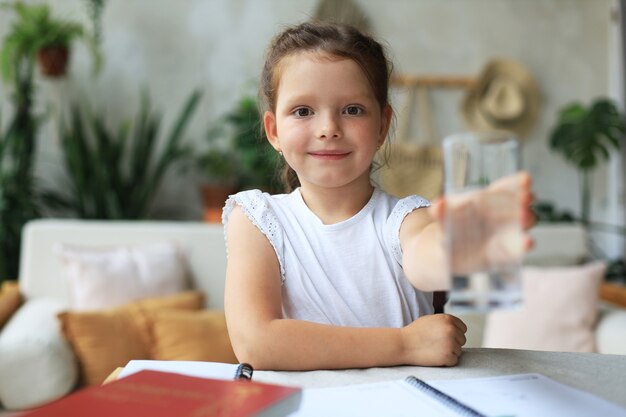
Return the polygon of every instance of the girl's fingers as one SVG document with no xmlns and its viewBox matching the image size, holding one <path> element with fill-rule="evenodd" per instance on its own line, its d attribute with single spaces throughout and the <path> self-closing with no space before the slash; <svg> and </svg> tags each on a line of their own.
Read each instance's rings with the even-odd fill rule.
<svg viewBox="0 0 626 417">
<path fill-rule="evenodd" d="M 496 190 L 506 190 L 515 189 L 526 190 L 530 190 L 532 186 L 532 181 L 531 177 L 529 173 L 525 171 L 521 171 L 511 175 L 506 176 L 495 181 L 491 184 L 489 188 Z"/>
<path fill-rule="evenodd" d="M 431 217 L 432 218 L 437 221 L 442 221 L 444 217 L 445 207 L 445 198 L 441 198 L 436 200 L 435 200 L 428 209 L 428 211 Z"/>
<path fill-rule="evenodd" d="M 531 228 L 535 225 L 536 221 L 536 217 L 532 211 L 528 209 L 529 210 L 525 211 L 522 219 L 522 226 L 524 230 L 527 230 Z"/>
<path fill-rule="evenodd" d="M 524 240 L 524 249 L 527 251 L 532 250 L 530 249 L 534 248 L 535 243 L 533 238 L 529 236 L 526 236 Z"/>
</svg>

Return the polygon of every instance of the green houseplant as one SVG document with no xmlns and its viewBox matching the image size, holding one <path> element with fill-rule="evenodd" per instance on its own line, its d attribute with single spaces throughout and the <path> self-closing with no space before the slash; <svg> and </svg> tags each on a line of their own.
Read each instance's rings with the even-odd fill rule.
<svg viewBox="0 0 626 417">
<path fill-rule="evenodd" d="M 0 66 L 4 79 L 11 79 L 16 66 L 25 56 L 32 60 L 37 59 L 43 74 L 50 77 L 59 77 L 65 74 L 67 63 L 69 59 L 71 43 L 77 39 L 85 39 L 93 55 L 96 70 L 100 67 L 101 59 L 96 47 L 79 23 L 53 18 L 48 4 L 26 4 L 19 1 L 14 3 L 4 3 L 2 7 L 14 9 L 18 19 L 13 21 L 8 35 L 5 39 L 4 47 L 0 56 Z"/>
<path fill-rule="evenodd" d="M 220 222 L 221 218 L 221 210 L 228 196 L 237 192 L 237 163 L 235 154 L 227 149 L 214 148 L 210 148 L 199 157 L 197 161 L 197 165 L 200 169 L 203 180 L 200 186 L 200 191 L 204 208 L 204 219 L 209 222 Z"/>
<path fill-rule="evenodd" d="M 29 55 L 16 55 L 14 61 L 9 63 L 12 70 L 9 78 L 4 78 L 11 92 L 10 96 L 13 114 L 5 129 L 0 122 L 0 281 L 18 278 L 22 226 L 28 221 L 39 216 L 39 209 L 35 193 L 34 160 L 38 127 L 41 122 L 40 118 L 34 114 L 33 105 L 35 86 L 33 81 L 34 59 Z M 10 34 L 4 40 L 2 47 L 2 55 L 11 46 Z"/>
<path fill-rule="evenodd" d="M 267 141 L 261 127 L 261 115 L 253 97 L 245 96 L 235 104 L 234 108 L 218 119 L 217 123 L 210 128 L 206 137 L 207 148 L 201 152 L 198 161 L 198 166 L 208 177 L 221 182 L 234 182 L 238 189 L 259 188 L 266 191 L 275 191 L 277 187 L 274 177 L 277 159 L 275 150 Z M 215 160 L 222 158 L 222 163 L 216 164 Z"/>
<path fill-rule="evenodd" d="M 277 190 L 278 186 L 275 180 L 275 175 L 277 160 L 277 153 L 266 139 L 262 129 L 262 118 L 253 97 L 243 97 L 237 104 L 234 110 L 225 116 L 225 122 L 232 127 L 232 132 L 233 147 L 238 156 L 239 164 L 239 187 L 243 189 L 258 188 L 265 191 L 272 192 Z"/>
<path fill-rule="evenodd" d="M 610 157 L 610 151 L 620 149 L 626 129 L 624 115 L 619 112 L 616 105 L 610 100 L 601 98 L 596 100 L 588 107 L 578 103 L 573 103 L 565 107 L 560 111 L 558 121 L 551 133 L 550 140 L 551 149 L 562 154 L 566 160 L 577 168 L 580 174 L 580 180 L 581 212 L 579 220 L 588 229 L 596 229 L 626 235 L 626 227 L 591 221 L 590 215 L 592 191 L 591 182 L 592 173 L 602 161 L 607 161 Z M 607 280 L 623 279 L 624 263 L 623 259 L 610 260 L 606 276 Z M 596 256 L 605 257 L 600 252 Z"/>
<path fill-rule="evenodd" d="M 579 103 L 574 103 L 565 107 L 560 111 L 557 124 L 553 129 L 550 136 L 550 146 L 553 151 L 561 153 L 565 160 L 576 167 L 580 174 L 580 180 L 581 212 L 580 219 L 583 224 L 589 225 L 590 221 L 591 183 L 591 175 L 600 163 L 609 159 L 611 149 L 619 150 L 626 128 L 624 122 L 624 115 L 619 112 L 615 104 L 610 100 L 602 98 L 595 100 L 588 108 Z"/>
<path fill-rule="evenodd" d="M 151 204 L 166 172 L 192 157 L 191 147 L 182 143 L 184 131 L 200 100 L 201 93 L 195 90 L 188 99 L 167 136 L 162 149 L 158 147 L 160 117 L 151 110 L 149 97 L 144 93 L 139 111 L 133 123 L 123 122 L 115 129 L 109 129 L 101 112 L 83 114 L 79 105 L 73 106 L 69 124 L 62 121 L 60 131 L 65 169 L 69 183 L 64 192 L 58 191 L 46 191 L 42 197 L 49 208 L 83 218 L 98 219 L 143 219 L 148 217 Z"/>
<path fill-rule="evenodd" d="M 31 113 L 30 103 L 21 103 L 8 126 L 4 131 L 0 123 L 0 225 L 0 282 L 7 279 L 17 279 L 21 240 L 21 229 L 26 222 L 39 216 L 39 209 L 35 197 L 33 168 L 34 164 L 35 139 L 38 121 Z"/>
<path fill-rule="evenodd" d="M 276 153 L 265 138 L 261 128 L 261 116 L 254 98 L 245 95 L 232 110 L 222 116 L 215 125 L 210 128 L 207 135 L 207 148 L 197 157 L 197 165 L 204 180 L 200 188 L 205 206 L 205 219 L 209 221 L 219 221 L 222 207 L 227 196 L 239 190 L 257 188 L 270 192 L 276 192 L 278 188 L 275 178 L 275 172 L 277 161 Z"/>
<path fill-rule="evenodd" d="M 266 191 L 276 191 L 277 187 L 274 176 L 277 159 L 276 152 L 266 140 L 261 128 L 261 116 L 254 99 L 249 96 L 244 96 L 233 109 L 219 118 L 216 124 L 209 129 L 207 136 L 207 147 L 197 158 L 198 166 L 208 179 L 213 182 L 234 183 L 238 189 L 259 188 Z"/>
</svg>

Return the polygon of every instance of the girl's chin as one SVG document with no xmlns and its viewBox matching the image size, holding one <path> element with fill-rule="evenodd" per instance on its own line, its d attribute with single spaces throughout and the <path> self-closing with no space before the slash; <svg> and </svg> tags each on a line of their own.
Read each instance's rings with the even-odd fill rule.
<svg viewBox="0 0 626 417">
<path fill-rule="evenodd" d="M 307 180 L 308 179 L 301 179 L 300 182 L 303 188 L 308 188 L 329 189 L 327 190 L 336 189 L 346 190 L 349 188 L 358 188 L 363 187 L 369 189 L 372 187 L 369 177 L 363 179 L 361 178 L 350 179 L 340 178 L 319 178 Z"/>
</svg>

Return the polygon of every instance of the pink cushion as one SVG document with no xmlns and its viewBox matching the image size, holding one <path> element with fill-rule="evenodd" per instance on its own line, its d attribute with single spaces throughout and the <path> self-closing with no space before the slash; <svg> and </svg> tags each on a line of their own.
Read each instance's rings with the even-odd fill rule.
<svg viewBox="0 0 626 417">
<path fill-rule="evenodd" d="M 77 311 L 105 309 L 119 306 L 141 298 L 162 296 L 174 294 L 189 288 L 189 267 L 185 254 L 177 244 L 168 242 L 139 245 L 94 247 L 69 245 L 57 246 L 63 265 L 63 271 L 69 284 L 72 302 L 72 309 Z"/>
<path fill-rule="evenodd" d="M 492 312 L 487 316 L 483 347 L 523 349 L 553 351 L 588 352 L 595 351 L 595 340 L 593 331 L 597 313 L 598 290 L 607 266 L 602 262 L 594 262 L 582 266 L 542 268 L 536 267 L 525 267 L 522 272 L 524 304 L 520 310 L 500 310 Z"/>
</svg>

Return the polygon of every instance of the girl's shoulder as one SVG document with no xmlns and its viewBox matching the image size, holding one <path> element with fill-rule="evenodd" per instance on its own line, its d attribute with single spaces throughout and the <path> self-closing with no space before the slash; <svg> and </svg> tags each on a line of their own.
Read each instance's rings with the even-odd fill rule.
<svg viewBox="0 0 626 417">
<path fill-rule="evenodd" d="M 277 209 L 280 211 L 280 206 L 286 203 L 290 194 L 279 194 L 273 195 L 256 189 L 239 192 L 228 197 L 222 212 L 222 221 L 225 226 L 228 223 L 229 217 L 236 206 L 240 207 L 250 220 L 260 228 L 264 229 L 276 223 Z"/>
<path fill-rule="evenodd" d="M 279 203 L 289 197 L 291 194 L 272 194 L 256 189 L 241 191 L 229 196 L 226 202 L 226 207 L 230 204 L 237 204 L 243 206 L 268 206 L 272 204 Z"/>
<path fill-rule="evenodd" d="M 412 195 L 401 198 L 395 197 L 386 193 L 386 198 L 389 204 L 387 215 L 383 232 L 384 240 L 391 253 L 399 265 L 403 265 L 403 259 L 400 238 L 400 231 L 405 219 L 414 213 L 421 216 L 421 213 L 417 213 L 418 209 L 430 206 L 430 201 L 423 197 L 416 195 Z"/>
<path fill-rule="evenodd" d="M 399 197 L 392 195 L 381 189 L 378 189 L 379 196 L 378 201 L 388 207 L 389 215 L 397 214 L 402 215 L 418 208 L 431 206 L 430 200 L 418 195 L 411 195 L 404 197 Z"/>
<path fill-rule="evenodd" d="M 242 191 L 232 195 L 228 198 L 223 209 L 222 215 L 222 219 L 225 235 L 227 235 L 228 224 L 230 216 L 235 208 L 239 207 L 246 217 L 269 241 L 276 252 L 280 266 L 281 276 L 283 280 L 285 275 L 283 255 L 279 248 L 283 248 L 283 235 L 280 218 L 277 214 L 279 207 L 276 203 L 286 200 L 287 195 L 283 194 L 278 195 L 274 195 L 254 189 L 256 190 L 250 190 Z"/>
</svg>

